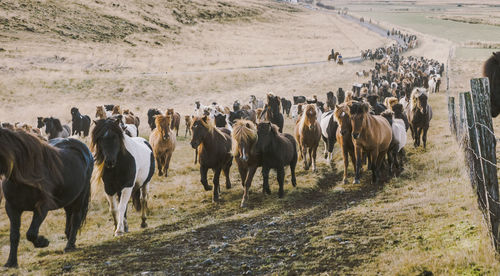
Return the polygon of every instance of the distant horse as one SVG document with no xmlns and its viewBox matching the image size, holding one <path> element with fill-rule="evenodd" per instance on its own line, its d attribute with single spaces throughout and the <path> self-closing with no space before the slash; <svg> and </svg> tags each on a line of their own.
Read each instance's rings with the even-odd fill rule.
<svg viewBox="0 0 500 276">
<path fill-rule="evenodd" d="M 333 92 L 331 91 L 330 90 L 327 94 L 327 100 L 326 102 L 328 110 L 334 110 L 337 103 L 337 100 Z"/>
<path fill-rule="evenodd" d="M 130 198 L 132 197 L 133 204 L 136 210 L 141 212 L 142 221 L 141 226 L 143 228 L 147 227 L 146 219 L 149 182 L 154 173 L 155 167 L 155 158 L 150 144 L 144 139 L 140 137 L 131 138 L 124 134 L 121 125 L 121 119 L 113 117 L 106 119 L 102 119 L 95 122 L 95 126 L 91 134 L 91 147 L 95 155 L 97 168 L 94 180 L 94 182 L 103 182 L 105 191 L 110 207 L 115 228 L 114 235 L 119 236 L 128 231 L 127 215 L 127 206 Z"/>
<path fill-rule="evenodd" d="M 192 126 L 192 139 L 190 143 L 193 149 L 197 149 L 199 158 L 200 167 L 201 181 L 206 191 L 213 190 L 213 201 L 218 201 L 220 192 L 219 179 L 222 170 L 226 178 L 226 188 L 230 190 L 231 186 L 230 177 L 229 173 L 232 162 L 231 148 L 232 148 L 231 138 L 229 134 L 224 132 L 213 126 L 211 120 L 206 116 L 201 117 L 195 117 Z M 214 187 L 208 185 L 207 176 L 208 169 L 212 169 L 214 173 L 213 179 Z"/>
<path fill-rule="evenodd" d="M 404 112 L 403 106 L 399 103 L 392 106 L 392 110 L 394 113 L 394 118 L 403 120 L 403 123 L 404 121 L 406 131 L 409 129 L 410 125 L 407 117 L 405 113 Z"/>
<path fill-rule="evenodd" d="M 300 104 L 301 103 L 306 103 L 306 97 L 304 96 L 293 96 L 293 104 L 296 105 Z"/>
<path fill-rule="evenodd" d="M 229 122 L 229 115 L 221 113 L 216 114 L 214 119 L 215 123 L 215 126 L 219 128 L 226 128 L 230 131 L 232 131 L 232 127 L 230 123 Z"/>
<path fill-rule="evenodd" d="M 407 112 L 413 139 L 414 139 L 414 146 L 416 147 L 420 146 L 420 138 L 422 135 L 422 138 L 424 149 L 426 148 L 427 138 L 427 133 L 432 116 L 432 109 L 428 103 L 428 97 L 425 89 L 421 88 L 415 88 L 412 92 L 410 103 Z"/>
<path fill-rule="evenodd" d="M 244 191 L 243 197 L 241 203 L 241 207 L 246 207 L 246 203 L 248 200 L 248 195 L 254 175 L 258 167 L 262 166 L 262 158 L 258 155 L 256 153 L 254 149 L 257 141 L 257 128 L 255 124 L 248 120 L 238 120 L 233 127 L 232 138 L 233 155 L 236 161 L 242 182 L 242 184 Z"/>
<path fill-rule="evenodd" d="M 176 131 L 176 136 L 178 136 L 179 129 L 180 125 L 180 120 L 181 116 L 180 115 L 178 112 L 174 112 L 174 110 L 173 108 L 169 108 L 168 110 L 167 108 L 166 115 L 167 115 L 171 116 L 172 120 L 171 121 L 171 129 Z"/>
<path fill-rule="evenodd" d="M 372 172 L 372 181 L 374 184 L 378 184 L 380 180 L 380 171 L 383 160 L 389 148 L 392 138 L 392 130 L 387 120 L 380 116 L 369 114 L 370 106 L 368 103 L 353 102 L 349 107 L 349 114 L 351 121 L 353 142 L 355 147 L 356 161 L 356 174 L 354 183 L 359 185 L 360 172 L 362 164 L 362 152 L 367 154 Z"/>
<path fill-rule="evenodd" d="M 255 123 L 256 123 L 257 114 L 256 113 L 254 110 L 250 110 L 242 109 L 235 112 L 230 112 L 229 115 L 229 123 L 233 125 L 234 124 L 236 123 L 236 120 L 240 119 L 244 119 L 249 120 Z"/>
<path fill-rule="evenodd" d="M 280 98 L 271 93 L 270 92 L 267 96 L 267 102 L 268 100 L 266 107 L 263 112 L 263 113 L 259 118 L 263 117 L 268 121 L 278 126 L 280 132 L 281 134 L 283 130 L 284 120 L 283 116 L 280 111 Z"/>
<path fill-rule="evenodd" d="M 235 112 L 241 109 L 241 104 L 239 100 L 235 100 L 233 103 L 233 111 Z"/>
<path fill-rule="evenodd" d="M 258 98 L 254 95 L 250 95 L 250 98 L 249 103 L 254 110 L 258 108 L 263 108 L 264 106 L 264 101 L 261 99 L 256 99 Z"/>
<path fill-rule="evenodd" d="M 318 124 L 316 105 L 314 104 L 309 104 L 305 106 L 305 109 L 300 119 L 295 126 L 295 137 L 298 143 L 298 147 L 300 152 L 300 156 L 304 161 L 304 169 L 308 170 L 311 164 L 314 172 L 317 170 L 316 165 L 316 154 L 320 139 L 321 139 L 321 128 L 319 122 Z M 307 154 L 309 154 L 309 159 L 307 158 Z"/>
<path fill-rule="evenodd" d="M 105 106 L 96 106 L 96 112 L 95 117 L 98 119 L 105 119 L 111 116 L 112 115 L 110 111 L 106 111 L 104 107 Z"/>
<path fill-rule="evenodd" d="M 336 96 L 338 104 L 342 104 L 345 100 L 345 93 L 343 89 L 342 88 L 338 88 L 338 90 L 336 94 Z"/>
<path fill-rule="evenodd" d="M 123 112 L 124 122 L 127 124 L 132 124 L 139 128 L 140 122 L 140 120 L 138 116 L 135 116 L 133 112 L 128 109 L 124 109 Z"/>
<path fill-rule="evenodd" d="M 41 128 L 45 127 L 45 123 L 43 122 L 44 118 L 45 117 L 37 117 L 37 128 L 39 129 L 43 129 Z"/>
<path fill-rule="evenodd" d="M 192 135 L 191 130 L 192 120 L 194 117 L 195 116 L 185 115 L 185 123 L 186 129 L 185 136 L 186 138 L 189 131 L 190 136 Z"/>
<path fill-rule="evenodd" d="M 397 174 L 397 170 L 401 170 L 403 166 L 403 158 L 397 158 L 400 156 L 400 152 L 402 152 L 407 140 L 405 126 L 403 120 L 394 118 L 394 113 L 390 110 L 385 110 L 380 116 L 385 117 L 391 126 L 392 130 L 392 140 L 387 154 L 389 163 L 389 169 L 391 174 L 395 175 Z"/>
<path fill-rule="evenodd" d="M 44 118 L 43 123 L 44 121 L 45 127 L 45 131 L 48 136 L 48 139 L 61 138 L 66 138 L 70 136 L 71 132 L 70 127 L 67 125 L 61 125 L 61 123 L 59 119 L 51 117 L 47 118 Z"/>
<path fill-rule="evenodd" d="M 156 128 L 155 121 L 155 115 L 160 115 L 162 114 L 161 111 L 155 108 L 152 108 L 148 110 L 147 115 L 148 119 L 148 123 L 152 131 L 153 130 Z"/>
<path fill-rule="evenodd" d="M 77 135 L 81 136 L 83 131 L 83 136 L 86 137 L 89 135 L 89 132 L 91 121 L 90 117 L 87 115 L 81 115 L 78 109 L 79 108 L 74 107 L 71 109 L 72 121 L 72 135 L 79 134 Z"/>
<path fill-rule="evenodd" d="M 346 184 L 348 183 L 347 177 L 347 173 L 349 161 L 349 155 L 353 164 L 353 168 L 356 168 L 356 161 L 355 150 L 352 137 L 352 128 L 349 114 L 349 110 L 348 103 L 344 103 L 340 105 L 337 105 L 334 114 L 335 119 L 338 124 L 336 135 L 337 140 L 342 151 L 344 166 L 343 183 Z"/>
<path fill-rule="evenodd" d="M 83 143 L 75 139 L 53 139 L 49 143 L 43 142 L 34 136 L 21 131 L 11 131 L 0 127 L 0 175 L 5 177 L 2 184 L 3 193 L 6 200 L 5 208 L 10 221 L 10 252 L 6 267 L 18 267 L 17 253 L 20 235 L 21 216 L 24 211 L 33 211 L 32 221 L 26 235 L 36 248 L 48 247 L 49 241 L 43 236 L 39 235 L 39 229 L 49 211 L 65 207 L 66 219 L 65 233 L 67 240 L 65 251 L 74 251 L 77 233 L 85 221 L 88 210 L 91 192 L 91 186 L 90 182 L 93 169 L 94 159 L 88 147 Z"/>
<path fill-rule="evenodd" d="M 292 105 L 291 101 L 286 99 L 287 98 L 282 97 L 281 100 L 282 110 L 283 114 L 286 114 L 288 118 L 290 115 L 290 110 Z"/>
<path fill-rule="evenodd" d="M 166 175 L 164 176 L 167 177 L 170 160 L 175 149 L 176 145 L 176 138 L 170 128 L 171 121 L 172 119 L 170 115 L 162 116 L 164 115 L 156 115 L 155 119 L 155 123 L 157 127 L 152 131 L 149 138 L 149 142 L 153 150 L 154 155 L 156 159 L 156 163 L 158 168 L 158 176 Z"/>
<path fill-rule="evenodd" d="M 336 142 L 336 134 L 338 127 L 338 123 L 334 119 L 334 110 L 331 110 L 322 114 L 321 117 L 320 122 L 322 137 L 325 147 L 324 153 L 325 159 L 329 162 L 333 161 L 333 149 Z"/>
<path fill-rule="evenodd" d="M 384 106 L 388 109 L 392 111 L 392 107 L 396 104 L 400 103 L 399 102 L 398 98 L 394 97 L 388 97 L 384 99 Z"/>
<path fill-rule="evenodd" d="M 375 114 L 373 115 L 379 115 L 388 108 L 382 104 L 378 103 L 378 96 L 376 95 L 369 95 L 367 98 L 367 100 L 371 107 L 371 111 Z"/>
<path fill-rule="evenodd" d="M 111 115 L 122 115 L 123 113 L 121 108 L 120 105 L 114 105 L 112 109 L 112 111 Z"/>
<path fill-rule="evenodd" d="M 112 112 L 115 106 L 114 104 L 108 104 L 103 106 L 105 110 L 105 111 L 109 112 Z M 109 115 L 108 117 L 110 117 Z"/>
<path fill-rule="evenodd" d="M 284 195 L 284 177 L 285 173 L 284 168 L 286 166 L 290 166 L 291 174 L 291 180 L 293 187 L 296 187 L 296 181 L 295 170 L 297 162 L 297 153 L 296 142 L 293 136 L 289 134 L 284 134 L 280 133 L 277 126 L 269 122 L 263 122 L 258 124 L 257 129 L 257 142 L 253 150 L 262 160 L 263 191 L 268 194 L 272 194 L 269 187 L 269 173 L 271 169 L 275 169 L 277 173 L 277 178 L 279 185 L 279 192 L 278 194 L 281 199 Z"/>
</svg>

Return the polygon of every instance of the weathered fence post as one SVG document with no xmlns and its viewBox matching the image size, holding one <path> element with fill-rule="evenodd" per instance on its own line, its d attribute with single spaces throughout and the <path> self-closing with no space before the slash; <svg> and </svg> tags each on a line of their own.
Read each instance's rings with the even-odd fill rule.
<svg viewBox="0 0 500 276">
<path fill-rule="evenodd" d="M 453 97 L 448 97 L 448 108 L 449 122 L 451 133 L 457 138 L 456 134 L 457 134 L 456 118 L 455 107 L 455 98 Z"/>
<path fill-rule="evenodd" d="M 465 137 L 465 144 L 463 145 L 466 155 L 466 161 L 471 170 L 470 175 L 472 187 L 476 190 L 478 198 L 478 202 L 482 211 L 486 212 L 485 190 L 480 177 L 481 171 L 481 163 L 479 157 L 479 151 L 477 142 L 478 138 L 475 126 L 476 122 L 475 120 L 474 111 L 471 94 L 470 92 L 463 93 L 464 98 L 465 116 L 465 123 L 464 128 L 465 132 L 463 134 Z"/>
<path fill-rule="evenodd" d="M 500 216 L 500 209 L 497 203 L 499 200 L 499 193 L 497 173 L 496 146 L 496 139 L 493 130 L 493 126 L 491 114 L 490 103 L 489 83 L 487 78 L 471 79 L 471 86 L 474 121 L 474 125 L 469 125 L 474 128 L 478 139 L 470 141 L 476 144 L 477 151 L 475 151 L 480 160 L 481 171 L 478 171 L 483 181 L 477 186 L 484 185 L 483 198 L 485 198 L 484 204 L 486 204 L 486 214 L 492 235 L 493 243 L 497 252 L 500 250 L 500 234 L 499 230 Z"/>
<path fill-rule="evenodd" d="M 460 145 L 461 146 L 466 127 L 466 123 L 465 100 L 465 93 L 459 93 L 459 119 L 457 127 L 457 140 L 459 141 Z"/>
</svg>

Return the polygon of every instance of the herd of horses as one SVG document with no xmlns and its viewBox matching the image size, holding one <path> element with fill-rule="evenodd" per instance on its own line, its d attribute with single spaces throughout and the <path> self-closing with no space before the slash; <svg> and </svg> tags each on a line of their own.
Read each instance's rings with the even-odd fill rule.
<svg viewBox="0 0 500 276">
<path fill-rule="evenodd" d="M 250 188 L 258 167 L 262 167 L 263 193 L 270 194 L 269 173 L 271 169 L 275 170 L 279 187 L 278 197 L 284 197 L 285 168 L 290 167 L 292 186 L 297 186 L 295 171 L 298 161 L 303 160 L 303 169 L 317 171 L 316 160 L 319 143 L 323 140 L 325 147 L 324 156 L 328 163 L 332 161 L 335 143 L 339 145 L 344 164 L 343 182 L 348 183 L 348 168 L 350 161 L 354 168 L 354 183 L 360 183 L 363 166 L 371 171 L 373 185 L 379 184 L 404 170 L 406 134 L 409 129 L 416 147 L 427 144 L 427 135 L 433 111 L 428 103 L 428 81 L 430 76 L 442 73 L 442 65 L 433 60 L 400 55 L 396 52 L 390 52 L 370 71 L 371 79 L 365 83 L 353 86 L 352 91 L 337 90 L 326 93 L 326 102 L 322 102 L 316 97 L 294 96 L 291 100 L 269 93 L 264 100 L 252 95 L 247 103 L 234 102 L 232 108 L 220 106 L 216 102 L 206 106 L 197 101 L 192 114 L 185 116 L 186 131 L 191 137 L 190 145 L 195 151 L 195 163 L 199 163 L 201 180 L 204 190 L 213 192 L 213 201 L 220 199 L 220 174 L 224 172 L 226 188 L 231 188 L 230 170 L 235 160 L 243 186 L 242 207 L 248 206 Z M 26 237 L 36 248 L 48 246 L 49 241 L 37 232 L 49 211 L 64 208 L 66 215 L 66 251 L 74 250 L 77 232 L 84 222 L 88 212 L 91 183 L 103 183 L 114 224 L 114 233 L 118 236 L 128 231 L 127 206 L 131 197 L 134 208 L 142 213 L 141 227 L 147 227 L 148 193 L 150 180 L 157 169 L 159 176 L 166 177 L 176 146 L 181 116 L 171 108 L 163 112 L 157 109 L 148 109 L 147 116 L 151 131 L 149 141 L 139 136 L 138 130 L 141 120 L 129 110 L 123 110 L 117 105 L 96 106 L 95 119 L 83 114 L 75 107 L 70 110 L 72 125 L 63 125 L 59 119 L 38 117 L 37 125 L 2 123 L 0 129 L 0 171 L 6 211 L 10 221 L 10 251 L 6 267 L 16 267 L 22 212 L 31 210 L 34 214 Z M 492 111 L 494 116 L 499 114 L 496 94 L 500 88 L 499 52 L 485 64 L 484 75 L 489 76 L 492 89 Z M 293 121 L 294 134 L 282 133 L 285 119 Z M 89 136 L 91 140 L 89 147 L 74 136 Z M 213 187 L 207 179 L 209 169 L 213 170 Z"/>
</svg>

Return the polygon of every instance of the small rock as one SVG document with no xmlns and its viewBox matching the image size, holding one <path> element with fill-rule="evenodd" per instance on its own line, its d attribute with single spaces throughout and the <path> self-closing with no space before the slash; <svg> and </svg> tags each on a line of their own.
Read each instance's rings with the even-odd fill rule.
<svg viewBox="0 0 500 276">
<path fill-rule="evenodd" d="M 2 52 L 7 51 L 3 48 L 0 48 L 0 52 Z"/>
<path fill-rule="evenodd" d="M 213 260 L 209 258 L 210 259 L 206 259 L 206 260 L 202 262 L 202 265 L 208 266 L 213 264 L 214 262 Z"/>
<path fill-rule="evenodd" d="M 290 255 L 292 258 L 297 257 L 297 255 L 298 254 L 294 253 Z"/>
<path fill-rule="evenodd" d="M 278 234 L 281 232 L 277 230 L 272 230 L 267 232 L 269 235 Z"/>
<path fill-rule="evenodd" d="M 348 244 L 351 242 L 349 241 L 342 241 L 338 244 L 345 245 L 343 244 Z"/>
<path fill-rule="evenodd" d="M 268 250 L 271 252 L 276 252 L 276 248 L 274 247 L 272 247 Z"/>
<path fill-rule="evenodd" d="M 272 226 L 276 225 L 276 222 L 273 221 L 269 223 L 268 222 L 267 226 Z"/>
<path fill-rule="evenodd" d="M 278 250 L 278 252 L 283 253 L 287 252 L 288 250 L 284 247 L 280 247 Z"/>
<path fill-rule="evenodd" d="M 330 236 L 328 236 L 324 237 L 324 240 L 328 240 L 338 238 L 336 236 L 332 235 Z"/>
<path fill-rule="evenodd" d="M 253 275 L 252 271 L 250 270 L 248 270 L 244 272 L 243 275 Z"/>
<path fill-rule="evenodd" d="M 63 266 L 62 270 L 66 272 L 71 271 L 72 267 L 72 265 L 71 264 L 67 264 Z"/>
<path fill-rule="evenodd" d="M 192 233 L 196 233 L 197 231 L 193 229 L 194 230 L 191 230 Z"/>
<path fill-rule="evenodd" d="M 356 203 L 355 201 L 351 201 L 351 202 L 348 203 L 352 205 Z"/>
<path fill-rule="evenodd" d="M 152 275 L 153 273 L 149 271 L 144 271 L 146 272 L 141 272 L 140 275 Z"/>
<path fill-rule="evenodd" d="M 103 264 L 107 265 L 111 265 L 111 262 L 109 261 L 107 261 Z"/>
<path fill-rule="evenodd" d="M 223 236 L 222 238 L 223 240 L 227 240 L 229 238 L 227 236 Z"/>
</svg>

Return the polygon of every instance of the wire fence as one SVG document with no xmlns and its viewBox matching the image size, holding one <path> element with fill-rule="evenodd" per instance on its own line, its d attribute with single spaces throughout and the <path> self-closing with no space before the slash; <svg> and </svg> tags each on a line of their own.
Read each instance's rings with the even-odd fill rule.
<svg viewBox="0 0 500 276">
<path fill-rule="evenodd" d="M 478 204 L 489 230 L 492 243 L 496 251 L 500 254 L 500 204 L 497 171 L 500 167 L 497 165 L 496 154 L 496 141 L 500 139 L 496 137 L 493 128 L 490 103 L 489 83 L 487 78 L 471 79 L 471 92 L 458 93 L 458 115 L 455 109 L 455 97 L 448 96 L 448 102 L 449 120 L 450 128 L 465 155 L 465 163 L 468 173 L 471 185 L 477 195 Z"/>
</svg>

